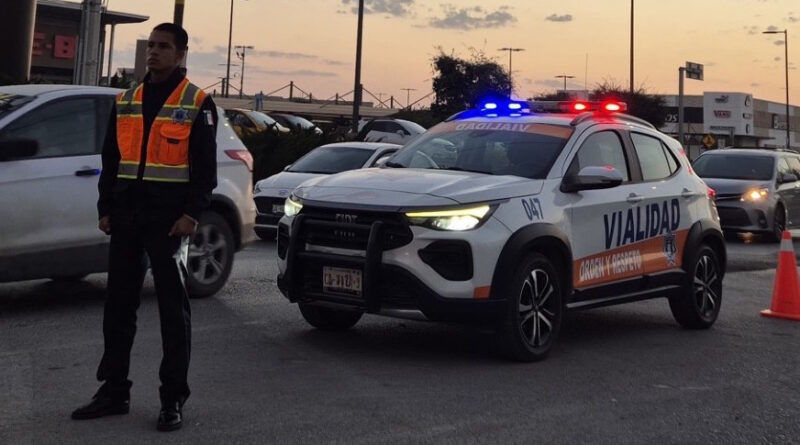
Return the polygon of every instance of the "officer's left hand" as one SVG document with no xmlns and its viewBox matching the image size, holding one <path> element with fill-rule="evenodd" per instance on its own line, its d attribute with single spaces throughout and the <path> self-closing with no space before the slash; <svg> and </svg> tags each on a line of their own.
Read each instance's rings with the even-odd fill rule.
<svg viewBox="0 0 800 445">
<path fill-rule="evenodd" d="M 197 222 L 192 218 L 187 215 L 182 215 L 173 225 L 168 235 L 169 236 L 185 236 L 192 235 L 195 231 L 197 227 Z"/>
</svg>

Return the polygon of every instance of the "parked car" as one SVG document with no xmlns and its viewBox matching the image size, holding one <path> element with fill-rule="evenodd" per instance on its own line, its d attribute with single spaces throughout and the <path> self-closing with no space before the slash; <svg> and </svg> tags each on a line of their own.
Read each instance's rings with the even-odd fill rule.
<svg viewBox="0 0 800 445">
<path fill-rule="evenodd" d="M 800 223 L 800 155 L 794 152 L 781 150 L 747 149 L 723 149 L 708 151 L 696 159 L 693 164 L 694 171 L 715 191 L 715 199 L 719 213 L 722 228 L 727 234 L 732 235 L 738 232 L 751 232 L 763 234 L 770 240 L 776 242 L 780 241 L 783 229 L 799 227 Z"/>
<path fill-rule="evenodd" d="M 282 133 L 289 133 L 291 130 L 264 113 L 252 110 L 237 108 L 225 109 L 225 115 L 230 121 L 233 129 L 239 137 L 256 133 L 273 130 Z"/>
<path fill-rule="evenodd" d="M 284 202 L 294 188 L 307 180 L 349 170 L 379 166 L 391 157 L 401 146 L 395 144 L 377 143 L 350 142 L 328 144 L 316 148 L 292 164 L 286 167 L 284 171 L 257 182 L 254 191 L 254 197 L 257 209 L 255 232 L 260 239 L 269 240 L 274 239 L 277 229 L 277 223 L 284 213 Z"/>
<path fill-rule="evenodd" d="M 101 151 L 112 105 L 119 90 L 110 88 L 56 85 L 0 86 L 0 208 L 4 209 L 0 223 L 0 282 L 48 278 L 68 280 L 79 279 L 88 274 L 107 271 L 108 237 L 97 229 L 97 183 L 101 167 Z M 225 118 L 223 110 L 218 107 L 220 121 L 217 132 L 218 187 L 213 190 L 211 207 L 200 216 L 198 230 L 190 245 L 189 252 L 187 288 L 193 297 L 205 297 L 213 294 L 225 284 L 232 267 L 235 252 L 253 239 L 255 209 L 252 198 L 252 158 Z"/>
<path fill-rule="evenodd" d="M 383 142 L 403 145 L 415 137 L 425 132 L 425 128 L 413 122 L 401 119 L 375 119 L 363 124 L 354 140 L 368 142 Z"/>
<path fill-rule="evenodd" d="M 323 130 L 315 125 L 314 123 L 304 118 L 290 114 L 278 113 L 271 113 L 267 114 L 279 123 L 285 127 L 292 129 L 293 128 L 299 128 L 303 130 L 313 131 L 319 135 L 323 135 Z"/>
</svg>

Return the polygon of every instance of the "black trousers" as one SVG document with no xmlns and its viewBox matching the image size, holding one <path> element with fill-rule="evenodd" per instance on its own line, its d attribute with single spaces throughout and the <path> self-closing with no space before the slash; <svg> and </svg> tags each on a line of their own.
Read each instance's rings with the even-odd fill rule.
<svg viewBox="0 0 800 445">
<path fill-rule="evenodd" d="M 111 216 L 111 233 L 108 281 L 108 296 L 105 306 L 103 328 L 105 345 L 104 354 L 97 372 L 97 380 L 104 382 L 100 391 L 111 397 L 128 399 L 132 382 L 128 379 L 130 363 L 130 354 L 136 330 L 137 310 L 140 304 L 140 295 L 149 258 L 158 300 L 163 354 L 159 375 L 161 381 L 160 396 L 162 403 L 184 401 L 190 394 L 187 379 L 190 356 L 191 334 L 191 317 L 188 296 L 185 286 L 188 237 L 168 237 L 169 230 L 181 214 L 173 211 L 145 212 L 116 209 Z"/>
</svg>

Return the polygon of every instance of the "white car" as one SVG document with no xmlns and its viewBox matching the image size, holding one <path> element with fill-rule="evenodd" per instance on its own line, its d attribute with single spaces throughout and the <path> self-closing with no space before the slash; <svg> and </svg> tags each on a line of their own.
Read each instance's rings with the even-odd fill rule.
<svg viewBox="0 0 800 445">
<path fill-rule="evenodd" d="M 399 119 L 375 119 L 365 123 L 359 130 L 356 140 L 367 142 L 377 142 L 392 143 L 402 145 L 408 142 L 417 136 L 424 133 L 426 129 L 418 124 L 407 120 Z"/>
<path fill-rule="evenodd" d="M 262 240 L 271 240 L 275 238 L 278 220 L 283 216 L 284 203 L 292 190 L 307 180 L 349 170 L 379 166 L 401 147 L 395 144 L 378 143 L 350 142 L 328 144 L 315 148 L 279 173 L 258 181 L 254 189 L 254 197 L 257 209 L 255 232 Z"/>
<path fill-rule="evenodd" d="M 400 150 L 381 168 L 358 170 L 308 181 L 296 189 L 287 200 L 278 231 L 279 288 L 311 325 L 323 329 L 348 329 L 365 313 L 443 321 L 477 322 L 495 327 L 501 348 L 512 358 L 528 362 L 544 358 L 559 335 L 564 311 L 596 307 L 665 296 L 677 323 L 697 330 L 714 324 L 720 308 L 727 253 L 711 191 L 693 171 L 678 142 L 641 120 L 618 112 L 623 104 L 568 103 L 538 104 L 493 102 L 449 118 Z M 553 107 L 559 113 L 529 112 Z M 578 113 L 570 110 L 598 110 Z"/>
<path fill-rule="evenodd" d="M 4 209 L 0 223 L 0 282 L 47 278 L 71 280 L 81 278 L 90 273 L 107 271 L 108 239 L 97 227 L 97 184 L 101 166 L 101 152 L 112 104 L 120 90 L 108 88 L 59 85 L 23 85 L 0 87 L 0 208 Z M 235 252 L 253 239 L 255 208 L 252 198 L 252 158 L 224 117 L 224 112 L 218 108 L 220 119 L 217 134 L 218 187 L 213 191 L 211 208 L 201 215 L 197 234 L 190 244 L 187 287 L 192 297 L 203 297 L 213 294 L 223 286 L 231 270 Z"/>
</svg>

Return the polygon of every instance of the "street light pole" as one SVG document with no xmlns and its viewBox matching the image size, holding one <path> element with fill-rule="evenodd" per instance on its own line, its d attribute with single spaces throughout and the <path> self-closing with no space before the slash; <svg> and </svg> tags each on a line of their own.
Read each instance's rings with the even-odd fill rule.
<svg viewBox="0 0 800 445">
<path fill-rule="evenodd" d="M 416 91 L 416 89 L 410 88 L 404 88 L 400 90 L 402 90 L 407 92 L 407 99 L 406 108 L 408 108 L 410 104 L 410 92 L 412 91 Z"/>
<path fill-rule="evenodd" d="M 242 63 L 240 81 L 239 98 L 241 99 L 243 96 L 244 81 L 245 65 L 245 55 L 247 49 L 254 49 L 254 46 L 250 45 L 238 45 L 234 48 L 242 50 L 240 57 L 237 50 L 237 56 L 241 59 Z"/>
<path fill-rule="evenodd" d="M 518 52 L 526 50 L 524 48 L 504 47 L 499 49 L 497 50 L 500 51 L 508 51 L 509 55 L 509 80 L 512 81 L 512 72 L 513 74 L 512 67 L 512 53 L 514 52 Z M 511 95 L 511 91 L 509 91 L 509 96 Z"/>
<path fill-rule="evenodd" d="M 356 59 L 355 73 L 353 109 L 352 120 L 352 127 L 353 133 L 358 133 L 359 109 L 362 93 L 361 78 L 361 67 L 362 45 L 363 21 L 364 0 L 359 0 L 358 13 L 357 38 Z"/>
<path fill-rule="evenodd" d="M 554 77 L 557 78 L 563 78 L 564 82 L 564 88 L 563 90 L 565 94 L 567 90 L 567 79 L 571 79 L 576 77 L 572 75 L 558 75 Z"/>
<path fill-rule="evenodd" d="M 230 0 L 230 10 L 229 33 L 229 37 L 227 59 L 225 90 L 222 95 L 227 98 L 229 95 L 230 73 L 231 60 L 232 38 L 233 9 L 234 4 L 234 0 Z"/>
<path fill-rule="evenodd" d="M 630 20 L 630 93 L 633 94 L 634 92 L 634 0 L 631 0 L 631 4 L 630 11 L 631 15 Z"/>
<path fill-rule="evenodd" d="M 764 31 L 763 34 L 784 34 L 785 60 L 785 72 L 786 104 L 785 102 L 786 110 L 786 148 L 789 149 L 791 145 L 790 144 L 790 113 L 789 90 L 789 78 L 788 45 L 788 32 L 785 28 L 783 31 Z"/>
</svg>

